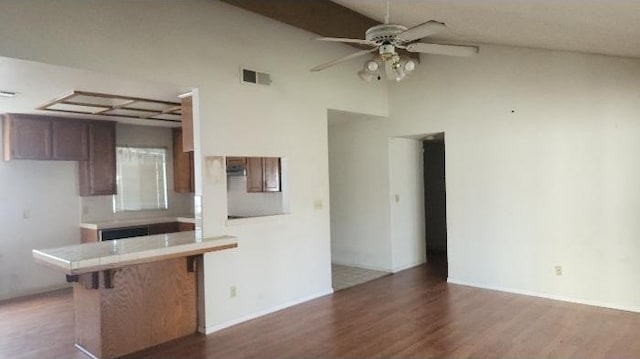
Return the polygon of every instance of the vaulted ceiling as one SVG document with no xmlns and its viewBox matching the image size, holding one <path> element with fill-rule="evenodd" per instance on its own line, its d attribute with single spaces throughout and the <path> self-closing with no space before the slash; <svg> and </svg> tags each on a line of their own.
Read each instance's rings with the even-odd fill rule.
<svg viewBox="0 0 640 359">
<path fill-rule="evenodd" d="M 429 20 L 436 20 L 447 24 L 449 30 L 429 38 L 435 42 L 469 44 L 493 44 L 573 51 L 640 58 L 640 1 L 634 0 L 390 0 L 391 22 L 411 27 Z M 351 37 L 362 38 L 367 27 L 374 23 L 384 21 L 384 0 L 312 0 L 308 1 L 276 0 L 221 0 L 324 36 Z"/>
</svg>

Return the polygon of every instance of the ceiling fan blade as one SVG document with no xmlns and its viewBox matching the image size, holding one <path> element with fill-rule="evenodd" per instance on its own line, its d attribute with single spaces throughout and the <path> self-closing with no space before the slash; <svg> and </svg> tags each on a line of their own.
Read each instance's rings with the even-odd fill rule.
<svg viewBox="0 0 640 359">
<path fill-rule="evenodd" d="M 413 43 L 407 45 L 406 50 L 410 52 L 417 52 L 422 53 L 443 55 L 452 56 L 460 56 L 464 57 L 473 56 L 479 52 L 479 48 L 475 46 L 469 46 L 453 45 L 441 44 L 419 43 Z"/>
<path fill-rule="evenodd" d="M 442 31 L 447 28 L 444 23 L 437 22 L 437 21 L 432 20 L 427 22 L 408 29 L 401 33 L 396 36 L 396 39 L 403 42 L 408 42 L 420 39 L 437 33 Z"/>
<path fill-rule="evenodd" d="M 359 57 L 378 50 L 377 47 L 376 48 L 368 50 L 363 50 L 334 60 L 317 66 L 311 69 L 310 71 L 313 72 L 319 71 L 343 62 Z"/>
<path fill-rule="evenodd" d="M 351 43 L 376 46 L 374 42 L 366 40 L 360 39 L 341 38 L 327 37 L 322 37 L 320 38 L 316 38 L 316 40 L 323 41 L 336 42 L 347 43 Z"/>
</svg>

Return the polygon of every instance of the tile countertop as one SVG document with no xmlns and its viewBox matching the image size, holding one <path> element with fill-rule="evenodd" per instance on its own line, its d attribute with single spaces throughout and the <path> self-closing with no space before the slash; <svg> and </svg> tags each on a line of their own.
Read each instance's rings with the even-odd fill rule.
<svg viewBox="0 0 640 359">
<path fill-rule="evenodd" d="M 197 255 L 207 252 L 233 248 L 237 247 L 237 238 L 232 236 L 223 236 L 207 238 L 200 240 L 195 240 L 195 231 L 173 233 L 147 236 L 67 246 L 52 249 L 34 250 L 32 252 L 35 261 L 66 274 L 72 275 L 117 268 L 136 264 L 145 263 L 167 259 Z"/>
<path fill-rule="evenodd" d="M 155 218 L 125 219 L 117 220 L 99 221 L 80 223 L 81 228 L 97 230 L 119 228 L 148 225 L 151 224 L 177 222 L 186 223 L 195 223 L 195 219 L 192 217 L 157 217 Z"/>
</svg>

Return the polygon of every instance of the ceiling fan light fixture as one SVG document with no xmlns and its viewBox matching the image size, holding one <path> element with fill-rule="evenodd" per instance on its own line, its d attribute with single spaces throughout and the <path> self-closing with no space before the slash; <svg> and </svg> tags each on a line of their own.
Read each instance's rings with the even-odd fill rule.
<svg viewBox="0 0 640 359">
<path fill-rule="evenodd" d="M 412 60 L 407 60 L 403 66 L 404 70 L 405 73 L 409 73 L 415 70 L 416 67 L 416 63 Z"/>
<path fill-rule="evenodd" d="M 363 69 L 364 70 L 361 70 L 357 73 L 361 80 L 365 81 L 366 82 L 370 82 L 373 80 L 374 74 L 370 72 Z"/>
<path fill-rule="evenodd" d="M 373 60 L 370 60 L 365 63 L 365 68 L 370 72 L 374 72 L 378 71 L 379 67 L 380 67 L 378 63 L 377 62 Z"/>
</svg>

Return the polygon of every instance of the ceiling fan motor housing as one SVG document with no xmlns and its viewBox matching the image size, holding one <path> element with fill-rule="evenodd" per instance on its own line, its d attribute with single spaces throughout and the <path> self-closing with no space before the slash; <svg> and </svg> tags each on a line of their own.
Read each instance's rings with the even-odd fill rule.
<svg viewBox="0 0 640 359">
<path fill-rule="evenodd" d="M 378 45 L 388 44 L 391 45 L 398 45 L 402 43 L 396 40 L 397 35 L 407 30 L 406 26 L 391 24 L 380 24 L 382 25 L 377 25 L 367 30 L 365 34 L 365 39 L 374 42 Z"/>
</svg>

